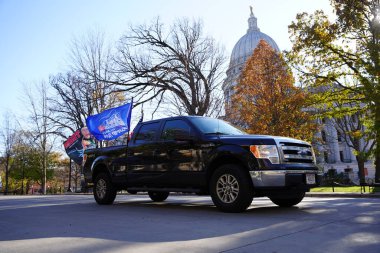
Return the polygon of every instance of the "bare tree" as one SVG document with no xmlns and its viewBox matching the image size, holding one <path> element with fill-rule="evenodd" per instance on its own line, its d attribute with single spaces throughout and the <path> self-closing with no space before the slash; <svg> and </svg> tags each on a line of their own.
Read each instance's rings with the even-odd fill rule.
<svg viewBox="0 0 380 253">
<path fill-rule="evenodd" d="M 55 92 L 54 96 L 50 98 L 51 102 L 51 109 L 54 113 L 54 117 L 51 119 L 54 123 L 60 135 L 65 138 L 79 128 L 85 126 L 85 120 L 90 115 L 99 113 L 105 110 L 122 104 L 126 100 L 124 92 L 116 90 L 116 85 L 105 81 L 111 79 L 113 74 L 110 70 L 112 62 L 111 59 L 110 47 L 105 45 L 105 37 L 103 33 L 97 32 L 91 32 L 80 38 L 74 38 L 70 47 L 70 56 L 71 70 L 64 74 L 58 74 L 50 78 L 49 83 Z"/>
<path fill-rule="evenodd" d="M 105 33 L 98 31 L 89 31 L 86 35 L 80 38 L 73 38 L 71 45 L 71 52 L 70 57 L 72 64 L 72 70 L 82 82 L 82 85 L 87 86 L 83 88 L 91 98 L 91 105 L 95 113 L 99 113 L 104 110 L 121 104 L 126 101 L 125 93 L 116 89 L 116 85 L 105 80 L 114 80 L 113 64 L 111 48 L 106 42 Z"/>
<path fill-rule="evenodd" d="M 163 24 L 158 19 L 149 25 L 142 25 L 130 28 L 130 32 L 121 37 L 115 59 L 115 72 L 118 78 L 110 82 L 122 86 L 124 90 L 133 93 L 137 104 L 156 99 L 158 104 L 165 103 L 171 105 L 173 114 L 206 115 L 218 115 L 222 108 L 222 102 L 220 88 L 224 71 L 225 56 L 220 48 L 212 38 L 203 35 L 202 24 L 199 20 L 191 22 L 187 19 L 177 20 L 166 32 Z"/>
<path fill-rule="evenodd" d="M 79 128 L 85 126 L 85 121 L 87 117 L 95 112 L 93 100 L 92 88 L 88 85 L 79 77 L 72 73 L 63 74 L 59 74 L 50 78 L 49 82 L 51 87 L 54 89 L 55 95 L 49 98 L 51 111 L 53 112 L 51 119 L 54 123 L 58 134 L 65 138 L 67 137 L 65 134 L 65 130 L 69 130 L 70 134 L 74 132 Z"/>
<path fill-rule="evenodd" d="M 1 132 L 0 132 L 3 145 L 4 149 L 5 161 L 5 187 L 4 194 L 5 196 L 8 192 L 9 184 L 8 186 L 9 180 L 9 173 L 11 158 L 13 150 L 13 148 L 16 142 L 16 129 L 12 123 L 12 121 L 10 113 L 6 113 L 4 116 L 4 125 Z"/>
<path fill-rule="evenodd" d="M 43 193 L 46 194 L 46 178 L 48 163 L 48 157 L 52 150 L 53 146 L 53 141 L 52 137 L 56 132 L 53 124 L 51 124 L 50 120 L 52 117 L 52 113 L 49 109 L 48 101 L 48 88 L 46 83 L 42 82 L 38 85 L 35 85 L 35 87 L 30 87 L 25 89 L 29 105 L 30 121 L 30 125 L 34 143 L 38 149 L 41 160 L 41 166 L 43 173 L 42 183 Z"/>
<path fill-rule="evenodd" d="M 96 85 L 102 80 L 110 80 L 113 74 L 112 70 L 111 72 L 113 62 L 112 59 L 111 48 L 106 42 L 105 33 L 98 31 L 94 30 L 87 32 L 83 37 L 74 37 L 71 42 L 70 49 L 69 62 L 72 70 L 77 73 L 84 79 L 88 80 L 91 84 Z M 114 85 L 109 83 L 104 83 L 103 86 L 111 87 Z"/>
</svg>

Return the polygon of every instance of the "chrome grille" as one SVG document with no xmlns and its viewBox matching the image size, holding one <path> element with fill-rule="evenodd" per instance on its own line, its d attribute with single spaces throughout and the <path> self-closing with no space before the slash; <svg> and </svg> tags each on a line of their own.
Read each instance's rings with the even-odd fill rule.
<svg viewBox="0 0 380 253">
<path fill-rule="evenodd" d="M 286 142 L 280 142 L 281 147 L 283 155 L 284 162 L 289 163 L 313 163 L 314 158 L 313 155 L 312 147 L 309 145 L 296 143 Z"/>
</svg>

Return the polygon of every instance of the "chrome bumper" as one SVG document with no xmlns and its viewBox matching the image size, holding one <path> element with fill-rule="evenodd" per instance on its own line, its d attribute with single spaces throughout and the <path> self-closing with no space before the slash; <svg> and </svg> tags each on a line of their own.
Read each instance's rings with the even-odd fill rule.
<svg viewBox="0 0 380 253">
<path fill-rule="evenodd" d="M 254 187 L 285 187 L 286 185 L 286 175 L 290 174 L 294 174 L 298 175 L 303 174 L 315 174 L 316 178 L 316 182 L 318 179 L 318 171 L 304 170 L 267 170 L 263 171 L 250 171 L 250 175 L 252 179 Z M 313 186 L 315 185 L 311 185 L 309 186 Z"/>
</svg>

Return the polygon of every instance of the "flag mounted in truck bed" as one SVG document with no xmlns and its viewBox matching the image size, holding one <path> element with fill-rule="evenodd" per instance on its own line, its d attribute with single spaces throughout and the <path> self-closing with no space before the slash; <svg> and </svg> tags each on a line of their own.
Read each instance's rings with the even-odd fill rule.
<svg viewBox="0 0 380 253">
<path fill-rule="evenodd" d="M 86 123 L 89 130 L 92 135 L 98 140 L 111 140 L 115 139 L 120 136 L 129 131 L 130 127 L 131 114 L 133 101 L 124 105 L 103 111 L 102 113 L 90 116 L 86 119 Z"/>
</svg>

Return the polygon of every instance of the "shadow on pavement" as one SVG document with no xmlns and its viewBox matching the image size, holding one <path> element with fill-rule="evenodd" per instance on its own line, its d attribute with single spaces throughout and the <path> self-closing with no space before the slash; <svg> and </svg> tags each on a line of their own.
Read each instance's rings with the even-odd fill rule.
<svg viewBox="0 0 380 253">
<path fill-rule="evenodd" d="M 375 200 L 368 201 L 358 200 L 348 203 L 343 199 L 323 199 L 307 198 L 298 206 L 290 208 L 280 208 L 274 205 L 266 198 L 255 199 L 249 209 L 243 213 L 221 213 L 213 205 L 209 197 L 178 196 L 170 196 L 166 202 L 160 203 L 151 202 L 148 197 L 140 195 L 132 196 L 118 196 L 114 205 L 106 206 L 99 206 L 92 200 L 92 196 L 68 199 L 62 198 L 38 201 L 34 199 L 30 202 L 15 201 L 1 202 L 3 210 L 0 205 L 0 241 L 64 237 L 92 238 L 132 243 L 152 243 L 198 240 L 214 238 L 233 238 L 238 235 L 241 244 L 248 240 L 260 241 L 266 238 L 275 238 L 298 233 L 313 228 L 317 228 L 334 222 L 345 221 L 355 222 L 355 215 L 361 214 L 376 218 L 371 223 L 379 224 L 380 212 L 380 203 Z M 364 226 L 368 225 L 358 220 L 357 224 Z"/>
</svg>

